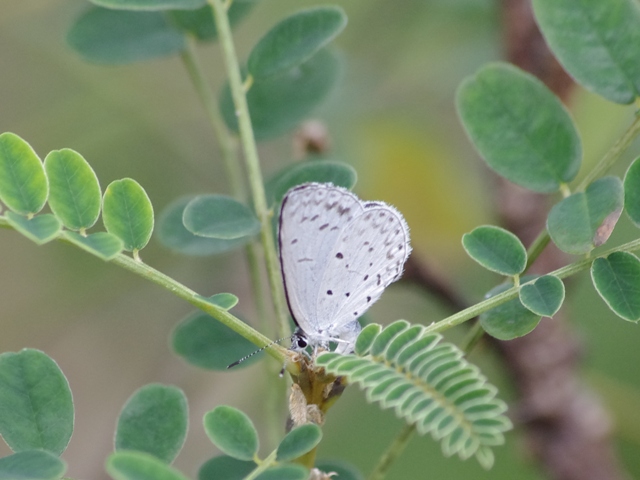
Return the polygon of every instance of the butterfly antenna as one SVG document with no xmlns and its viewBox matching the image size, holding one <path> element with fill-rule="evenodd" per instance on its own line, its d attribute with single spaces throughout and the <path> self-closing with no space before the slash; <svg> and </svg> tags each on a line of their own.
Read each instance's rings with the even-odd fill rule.
<svg viewBox="0 0 640 480">
<path fill-rule="evenodd" d="M 251 357 L 263 351 L 268 348 L 285 340 L 292 338 L 291 336 L 287 337 L 284 337 L 280 339 L 276 340 L 249 354 L 236 361 L 229 365 L 228 365 L 227 369 L 229 369 L 236 366 Z"/>
</svg>

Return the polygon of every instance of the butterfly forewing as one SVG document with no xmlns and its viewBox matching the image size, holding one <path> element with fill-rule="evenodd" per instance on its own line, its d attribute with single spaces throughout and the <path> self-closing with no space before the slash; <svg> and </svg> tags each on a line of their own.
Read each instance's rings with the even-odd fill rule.
<svg viewBox="0 0 640 480">
<path fill-rule="evenodd" d="M 362 207 L 357 197 L 346 190 L 319 184 L 306 184 L 290 190 L 283 200 L 280 217 L 279 240 L 281 266 L 289 308 L 296 323 L 306 332 L 311 333 L 320 329 L 324 319 L 318 316 L 324 313 L 317 310 L 317 299 L 320 294 L 319 287 L 329 265 L 326 261 L 349 218 L 361 211 Z"/>
</svg>

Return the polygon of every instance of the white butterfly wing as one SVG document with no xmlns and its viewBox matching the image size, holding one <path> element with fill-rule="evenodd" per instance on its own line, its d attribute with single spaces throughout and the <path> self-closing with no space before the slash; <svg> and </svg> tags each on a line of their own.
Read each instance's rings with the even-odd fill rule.
<svg viewBox="0 0 640 480">
<path fill-rule="evenodd" d="M 327 260 L 332 254 L 339 239 L 344 233 L 344 226 L 350 223 L 353 218 L 361 213 L 364 208 L 356 196 L 344 189 L 330 185 L 313 183 L 299 186 L 289 191 L 283 200 L 280 214 L 279 235 L 280 260 L 287 299 L 290 311 L 296 323 L 305 333 L 312 335 L 326 329 L 326 324 L 330 319 L 325 317 L 326 310 L 318 310 L 319 299 L 326 295 L 326 291 L 321 291 L 321 283 L 326 278 L 332 278 L 336 274 L 326 271 L 337 266 Z"/>
<path fill-rule="evenodd" d="M 326 260 L 327 264 L 319 289 L 320 294 L 316 309 L 322 317 L 331 322 L 330 329 L 338 329 L 358 318 L 380 297 L 387 286 L 400 278 L 405 263 L 411 251 L 408 228 L 402 216 L 396 209 L 381 202 L 370 202 L 363 205 L 362 212 L 354 217 L 342 230 Z"/>
</svg>

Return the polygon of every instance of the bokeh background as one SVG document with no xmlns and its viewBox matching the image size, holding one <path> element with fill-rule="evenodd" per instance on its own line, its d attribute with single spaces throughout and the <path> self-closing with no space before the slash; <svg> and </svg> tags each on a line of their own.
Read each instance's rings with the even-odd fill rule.
<svg viewBox="0 0 640 480">
<path fill-rule="evenodd" d="M 313 117 L 325 123 L 331 135 L 332 157 L 352 164 L 360 176 L 355 190 L 362 198 L 383 200 L 400 208 L 409 223 L 415 252 L 471 300 L 477 300 L 500 279 L 477 266 L 463 253 L 460 236 L 480 224 L 495 221 L 492 177 L 463 134 L 454 109 L 454 93 L 461 80 L 486 62 L 501 59 L 504 48 L 498 0 L 335 0 L 349 14 L 349 26 L 335 42 L 347 66 L 339 86 Z M 115 423 L 121 406 L 138 387 L 154 381 L 181 386 L 189 400 L 191 426 L 187 442 L 175 465 L 193 479 L 200 464 L 217 453 L 201 429 L 202 414 L 219 404 L 231 404 L 249 413 L 260 430 L 265 427 L 263 393 L 266 384 L 283 381 L 270 375 L 261 363 L 231 372 L 213 373 L 192 367 L 172 353 L 167 340 L 176 323 L 192 311 L 189 305 L 152 284 L 65 244 L 55 243 L 39 247 L 9 229 L 0 231 L 0 352 L 17 351 L 25 347 L 40 348 L 57 361 L 70 382 L 76 406 L 76 429 L 66 454 L 70 478 L 105 480 L 104 460 L 112 448 Z M 64 43 L 67 29 L 89 4 L 79 0 L 4 0 L 0 17 L 0 132 L 11 131 L 27 139 L 43 159 L 48 151 L 69 146 L 84 155 L 96 172 L 103 188 L 114 179 L 132 176 L 146 188 L 157 214 L 172 200 L 187 193 L 228 192 L 224 172 L 207 119 L 178 57 L 127 66 L 109 67 L 86 64 Z M 616 448 L 630 474 L 640 477 L 640 416 L 636 415 L 640 399 L 640 333 L 636 326 L 615 317 L 598 298 L 585 273 L 572 281 L 566 309 L 584 344 L 584 378 L 602 398 L 616 424 Z M 392 413 L 367 404 L 357 388 L 349 388 L 327 419 L 319 457 L 345 459 L 367 473 L 402 426 Z M 518 431 L 509 434 L 507 445 L 496 449 L 497 461 L 492 472 L 483 472 L 474 460 L 443 459 L 437 442 L 416 436 L 388 478 L 547 479 L 532 460 Z M 142 254 L 144 261 L 203 294 L 231 291 L 241 299 L 234 311 L 259 326 L 251 304 L 247 268 L 242 251 L 204 259 L 177 256 L 153 240 Z M 572 94 L 571 109 L 582 133 L 587 167 L 608 149 L 628 123 L 633 112 L 578 89 Z M 385 324 L 401 317 L 425 325 L 450 313 L 417 287 L 393 284 L 370 313 L 371 320 Z M 245 59 L 256 40 L 282 17 L 314 2 L 303 0 L 263 0 L 235 31 L 239 56 Z M 293 133 L 259 144 L 265 176 L 294 161 Z M 485 345 L 471 356 L 501 389 L 501 398 L 513 399 L 512 387 L 498 359 Z M 214 90 L 224 83 L 224 70 L 216 43 L 200 48 Z M 624 241 L 638 235 L 623 217 L 610 242 Z M 463 330 L 449 334 L 456 341 Z"/>
</svg>

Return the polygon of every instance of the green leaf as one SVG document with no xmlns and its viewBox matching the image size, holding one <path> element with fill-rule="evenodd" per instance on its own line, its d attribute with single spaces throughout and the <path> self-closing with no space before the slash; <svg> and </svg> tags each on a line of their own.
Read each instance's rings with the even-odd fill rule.
<svg viewBox="0 0 640 480">
<path fill-rule="evenodd" d="M 473 144 L 491 168 L 510 181 L 537 192 L 548 193 L 557 191 L 563 183 L 571 181 L 576 175 L 580 166 L 582 153 L 581 143 L 575 126 L 569 114 L 557 97 L 539 80 L 511 65 L 497 63 L 484 66 L 473 76 L 466 79 L 458 89 L 456 101 L 458 112 L 464 127 Z"/>
<path fill-rule="evenodd" d="M 358 337 L 355 344 L 355 353 L 360 356 L 366 355 L 369 351 L 374 341 L 379 334 L 382 329 L 380 325 L 372 323 L 363 328 Z"/>
<path fill-rule="evenodd" d="M 242 461 L 225 455 L 212 458 L 202 465 L 198 473 L 198 480 L 218 480 L 222 479 L 229 480 L 244 480 L 245 477 L 254 470 L 256 466 L 254 462 Z"/>
<path fill-rule="evenodd" d="M 197 296 L 211 304 L 215 305 L 225 310 L 229 310 L 234 307 L 238 303 L 239 299 L 235 295 L 228 293 L 220 293 L 207 297 Z"/>
<path fill-rule="evenodd" d="M 218 254 L 237 249 L 250 242 L 252 237 L 248 236 L 230 240 L 219 239 L 197 236 L 190 232 L 185 228 L 182 220 L 185 207 L 194 197 L 192 196 L 186 196 L 178 199 L 171 203 L 161 214 L 158 220 L 158 225 L 157 234 L 160 241 L 163 245 L 172 250 L 185 255 L 198 256 L 202 256 Z"/>
<path fill-rule="evenodd" d="M 185 476 L 175 469 L 166 464 L 154 456 L 147 453 L 134 451 L 119 451 L 112 454 L 108 457 L 106 465 L 106 470 L 113 479 L 118 480 L 189 480 Z"/>
<path fill-rule="evenodd" d="M 253 128 L 256 139 L 264 140 L 278 136 L 295 127 L 311 113 L 329 93 L 337 81 L 341 71 L 341 63 L 335 55 L 325 49 L 320 51 L 305 63 L 281 76 L 271 79 L 256 81 L 247 93 L 247 99 Z M 238 132 L 236 110 L 227 84 L 221 92 L 220 108 L 227 127 L 234 132 Z"/>
<path fill-rule="evenodd" d="M 534 9 L 536 19 L 547 43 L 568 73 L 581 85 L 613 102 L 625 104 L 632 103 L 640 94 L 640 67 L 634 47 L 640 45 L 640 10 L 635 0 L 534 0 L 532 4 Z"/>
<path fill-rule="evenodd" d="M 370 349 L 369 354 L 373 356 L 378 356 L 382 354 L 396 336 L 404 331 L 409 327 L 409 323 L 404 320 L 398 320 L 389 325 L 376 336 Z"/>
<path fill-rule="evenodd" d="M 94 225 L 99 216 L 101 204 L 101 191 L 96 174 L 84 158 L 78 153 L 70 149 L 63 149 L 50 152 L 45 159 L 44 166 L 49 182 L 50 191 L 48 201 L 51 210 L 61 221 L 64 226 L 71 230 L 81 230 L 89 228 Z"/>
<path fill-rule="evenodd" d="M 9 352 L 0 355 L 0 434 L 13 451 L 20 451 L 38 449 L 46 450 L 59 456 L 67 447 L 73 430 L 74 412 L 72 397 L 67 380 L 55 362 L 40 350 L 24 349 L 18 353 Z"/>
<path fill-rule="evenodd" d="M 105 190 L 103 201 L 103 222 L 108 232 L 120 238 L 123 242 L 125 250 L 136 251 L 144 248 L 150 239 L 153 229 L 153 210 L 152 205 L 144 189 L 134 180 L 127 178 L 114 181 Z"/>
<path fill-rule="evenodd" d="M 51 453 L 41 450 L 26 450 L 6 457 L 0 458 L 0 480 L 59 480 L 66 471 L 66 463 Z"/>
<path fill-rule="evenodd" d="M 334 478 L 337 480 L 364 480 L 364 475 L 355 467 L 341 460 L 327 460 L 323 459 L 316 462 L 316 468 L 326 473 L 334 472 L 337 474 Z"/>
<path fill-rule="evenodd" d="M 271 205 L 276 202 L 280 202 L 289 189 L 301 184 L 310 182 L 323 183 L 328 183 L 348 189 L 354 188 L 357 178 L 357 174 L 354 168 L 347 164 L 340 162 L 328 160 L 313 160 L 299 163 L 286 167 L 278 172 L 266 183 L 265 188 L 268 203 Z"/>
<path fill-rule="evenodd" d="M 176 54 L 184 50 L 185 46 L 185 36 L 173 26 L 162 12 L 138 12 L 108 9 L 99 7 L 92 7 L 80 16 L 72 26 L 67 34 L 67 41 L 70 46 L 87 61 L 102 64 L 115 65 L 132 63 L 164 57 Z"/>
<path fill-rule="evenodd" d="M 564 199 L 553 207 L 549 214 L 547 221 L 547 228 L 552 241 L 564 252 L 575 254 L 589 253 L 592 249 L 605 243 L 611 234 L 622 212 L 624 195 L 622 183 L 618 177 L 607 176 L 596 180 L 583 192 L 578 192 Z"/>
<path fill-rule="evenodd" d="M 486 382 L 486 378 L 472 365 L 465 360 L 462 351 L 452 344 L 440 342 L 441 336 L 424 332 L 424 327 L 418 325 L 408 326 L 398 333 L 398 326 L 394 323 L 382 330 L 378 336 L 384 338 L 379 343 L 376 337 L 372 344 L 384 346 L 377 355 L 367 355 L 323 353 L 318 356 L 316 364 L 325 368 L 326 372 L 345 377 L 349 383 L 356 383 L 365 391 L 368 402 L 379 402 L 383 409 L 394 409 L 397 416 L 414 425 L 420 434 L 430 433 L 434 439 L 439 440 L 446 456 L 458 454 L 463 460 L 473 455 L 486 467 L 490 466 L 486 450 L 504 442 L 504 431 L 511 429 L 511 422 L 504 414 L 507 404 L 495 398 L 497 390 Z M 418 335 L 405 336 L 407 332 L 415 332 L 416 327 L 421 330 Z M 404 343 L 398 346 L 400 337 Z"/>
<path fill-rule="evenodd" d="M 186 205 L 183 214 L 183 223 L 187 230 L 198 236 L 228 240 L 236 239 L 257 234 L 260 230 L 260 222 L 250 208 L 230 197 L 223 195 L 199 195 Z"/>
<path fill-rule="evenodd" d="M 284 74 L 309 59 L 338 35 L 345 27 L 347 23 L 347 16 L 341 8 L 334 6 L 321 6 L 300 11 L 282 20 L 275 26 L 258 42 L 249 55 L 247 66 L 249 73 L 256 79 L 264 79 Z"/>
<path fill-rule="evenodd" d="M 288 462 L 294 460 L 310 451 L 318 445 L 322 438 L 322 431 L 318 425 L 308 423 L 292 429 L 284 438 L 280 443 L 277 449 L 277 455 L 276 460 L 280 462 Z"/>
<path fill-rule="evenodd" d="M 150 384 L 139 389 L 128 399 L 119 416 L 115 439 L 115 450 L 134 450 L 148 453 L 169 464 L 176 458 L 185 440 L 188 426 L 188 411 L 187 400 L 182 390 L 176 387 L 157 384 Z"/>
<path fill-rule="evenodd" d="M 41 160 L 29 144 L 17 135 L 8 132 L 0 135 L 0 200 L 10 209 L 17 213 L 24 215 L 32 215 L 38 213 L 43 207 L 46 202 L 48 194 L 48 184 L 43 165 Z"/>
<path fill-rule="evenodd" d="M 170 16 L 176 26 L 192 35 L 197 39 L 201 41 L 212 41 L 217 39 L 217 31 L 214 21 L 214 14 L 210 5 L 205 6 L 194 10 L 175 10 L 170 12 Z M 258 2 L 254 0 L 234 0 L 227 12 L 229 22 L 232 27 L 245 17 Z"/>
<path fill-rule="evenodd" d="M 635 226 L 640 228 L 640 156 L 631 164 L 626 173 L 624 179 L 624 208 L 627 214 Z"/>
<path fill-rule="evenodd" d="M 512 233 L 499 227 L 487 225 L 478 227 L 471 232 L 463 235 L 462 242 L 463 246 L 470 257 L 489 270 L 505 275 L 513 276 L 522 273 L 526 267 L 527 257 L 526 250 L 521 241 Z"/>
<path fill-rule="evenodd" d="M 84 250 L 106 261 L 111 260 L 123 250 L 123 244 L 122 240 L 114 235 L 104 232 L 98 232 L 84 236 L 74 232 L 64 232 L 64 239 Z"/>
<path fill-rule="evenodd" d="M 500 340 L 509 340 L 526 335 L 532 331 L 538 324 L 541 318 L 523 305 L 518 297 L 488 311 L 480 315 L 480 322 L 483 329 L 490 335 Z M 505 283 L 494 288 L 486 294 L 486 298 L 490 298 L 514 286 L 509 283 Z"/>
<path fill-rule="evenodd" d="M 611 310 L 623 319 L 637 323 L 640 319 L 640 260 L 633 254 L 626 252 L 614 252 L 605 258 L 601 257 L 594 260 L 591 269 L 591 275 L 595 288 Z"/>
<path fill-rule="evenodd" d="M 206 0 L 89 0 L 95 4 L 112 9 L 121 10 L 147 10 L 152 11 L 174 9 L 193 9 L 201 7 L 206 4 Z"/>
<path fill-rule="evenodd" d="M 256 477 L 256 480 L 307 480 L 309 477 L 309 470 L 302 465 L 292 464 L 283 465 L 272 467 L 267 470 Z"/>
<path fill-rule="evenodd" d="M 175 329 L 172 334 L 172 347 L 176 353 L 189 363 L 195 366 L 211 370 L 226 371 L 228 366 L 232 363 L 256 351 L 256 346 L 229 328 L 203 312 L 194 312 L 182 321 Z M 235 368 L 242 368 L 250 365 L 262 358 L 263 354 L 259 353 L 248 358 Z"/>
<path fill-rule="evenodd" d="M 544 275 L 522 286 L 519 293 L 519 297 L 522 304 L 532 312 L 540 316 L 551 317 L 558 311 L 564 301 L 565 291 L 563 282 L 555 276 L 551 275 Z"/>
<path fill-rule="evenodd" d="M 35 216 L 30 219 L 21 215 L 8 211 L 6 215 L 7 222 L 17 231 L 36 243 L 40 245 L 48 242 L 58 237 L 62 228 L 60 221 L 53 214 L 43 214 Z"/>
<path fill-rule="evenodd" d="M 204 427 L 207 434 L 211 441 L 224 453 L 234 458 L 241 460 L 252 460 L 257 453 L 259 445 L 258 436 L 254 426 L 248 416 L 241 411 L 229 406 L 219 406 L 204 415 Z"/>
</svg>

